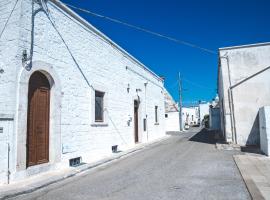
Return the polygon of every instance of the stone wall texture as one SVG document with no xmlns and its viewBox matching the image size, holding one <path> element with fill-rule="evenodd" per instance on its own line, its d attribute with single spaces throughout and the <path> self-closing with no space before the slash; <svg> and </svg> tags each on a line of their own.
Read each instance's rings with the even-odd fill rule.
<svg viewBox="0 0 270 200">
<path fill-rule="evenodd" d="M 9 154 L 10 162 L 11 179 L 22 178 L 30 174 L 37 173 L 58 163 L 67 166 L 70 158 L 81 156 L 83 162 L 90 162 L 111 154 L 111 145 L 119 145 L 120 150 L 134 146 L 134 100 L 140 100 L 139 113 L 139 142 L 146 142 L 165 136 L 164 93 L 163 81 L 130 55 L 85 21 L 75 19 L 74 12 L 68 13 L 51 1 L 48 2 L 48 14 L 38 3 L 34 3 L 30 0 L 19 0 L 1 38 L 0 49 L 0 68 L 5 71 L 0 76 L 0 113 L 14 117 L 5 125 L 0 120 L 0 126 L 11 126 L 14 131 L 3 131 L 0 135 L 0 145 L 10 143 L 11 149 Z M 50 143 L 50 155 L 52 159 L 48 165 L 36 166 L 32 169 L 26 168 L 25 160 L 26 142 L 28 79 L 36 69 L 42 72 L 48 77 L 52 86 L 50 122 L 50 137 L 54 139 Z M 105 92 L 105 122 L 101 124 L 94 123 L 94 93 L 96 89 Z M 0 30 L 2 29 L 15 3 L 15 0 L 0 0 Z M 8 165 L 0 165 L 0 182 L 4 184 Z M 22 64 L 22 54 L 25 49 L 30 60 Z M 7 158 L 7 151 L 1 149 L 0 158 Z M 158 106 L 158 123 L 155 123 L 155 106 Z M 147 129 L 143 130 L 143 118 L 147 118 Z"/>
<path fill-rule="evenodd" d="M 222 116 L 221 117 L 221 127 L 228 142 L 232 141 L 242 145 L 252 145 L 259 144 L 259 108 L 270 105 L 270 69 L 268 69 L 270 65 L 270 43 L 265 43 L 263 44 L 247 45 L 247 46 L 227 48 L 220 49 L 219 89 L 219 96 Z"/>
</svg>

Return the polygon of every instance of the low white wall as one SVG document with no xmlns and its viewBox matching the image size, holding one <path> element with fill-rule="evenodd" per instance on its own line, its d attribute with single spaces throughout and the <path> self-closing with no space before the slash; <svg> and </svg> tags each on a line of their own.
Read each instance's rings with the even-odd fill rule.
<svg viewBox="0 0 270 200">
<path fill-rule="evenodd" d="M 268 106 L 260 108 L 259 112 L 259 116 L 260 132 L 260 148 L 262 152 L 269 156 L 270 150 L 270 106 Z"/>
<path fill-rule="evenodd" d="M 164 115 L 166 115 L 165 120 L 166 127 L 166 131 L 178 131 L 180 130 L 179 119 L 179 112 L 169 112 Z"/>
</svg>

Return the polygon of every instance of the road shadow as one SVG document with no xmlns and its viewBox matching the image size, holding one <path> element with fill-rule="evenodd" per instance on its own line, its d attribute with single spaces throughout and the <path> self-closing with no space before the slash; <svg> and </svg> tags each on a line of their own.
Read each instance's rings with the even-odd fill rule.
<svg viewBox="0 0 270 200">
<path fill-rule="evenodd" d="M 205 129 L 202 129 L 195 135 L 188 140 L 190 141 L 203 143 L 212 144 L 216 144 L 219 140 L 219 133 L 216 131 L 214 131 L 208 130 L 204 128 Z"/>
</svg>

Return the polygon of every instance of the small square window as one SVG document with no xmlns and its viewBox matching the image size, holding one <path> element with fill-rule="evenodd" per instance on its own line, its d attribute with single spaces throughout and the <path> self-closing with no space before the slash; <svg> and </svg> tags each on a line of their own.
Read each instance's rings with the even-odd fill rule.
<svg viewBox="0 0 270 200">
<path fill-rule="evenodd" d="M 95 92 L 95 122 L 104 122 L 104 112 L 103 114 L 104 110 L 104 92 L 96 91 Z"/>
</svg>

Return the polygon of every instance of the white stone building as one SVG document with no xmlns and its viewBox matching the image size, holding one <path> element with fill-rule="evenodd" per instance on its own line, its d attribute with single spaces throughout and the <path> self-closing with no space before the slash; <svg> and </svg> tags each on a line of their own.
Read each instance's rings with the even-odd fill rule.
<svg viewBox="0 0 270 200">
<path fill-rule="evenodd" d="M 214 98 L 210 106 L 209 107 L 209 129 L 212 130 L 220 131 L 221 127 L 220 114 L 219 97 L 217 95 L 215 99 Z"/>
<path fill-rule="evenodd" d="M 270 43 L 262 43 L 260 44 L 256 44 L 232 47 L 222 48 L 219 49 L 219 66 L 218 85 L 221 114 L 221 128 L 227 142 L 233 142 L 242 145 L 254 145 L 259 144 L 259 120 L 258 113 L 260 108 L 270 104 Z"/>
<path fill-rule="evenodd" d="M 5 29 L 0 39 L 0 156 L 1 160 L 0 171 L 0 183 L 22 179 L 28 176 L 50 170 L 69 166 L 70 159 L 79 158 L 83 162 L 90 162 L 111 154 L 113 145 L 118 145 L 120 149 L 125 149 L 133 146 L 137 143 L 150 141 L 165 135 L 164 89 L 163 80 L 86 21 L 65 6 L 60 1 L 52 0 L 47 2 L 27 0 L 0 0 L 0 30 Z"/>
<path fill-rule="evenodd" d="M 182 110 L 182 121 L 185 126 L 185 124 L 190 125 L 197 125 L 198 123 L 199 118 L 197 117 L 199 116 L 198 113 L 198 107 L 194 106 L 195 107 L 183 107 Z"/>
<path fill-rule="evenodd" d="M 165 99 L 165 118 L 166 130 L 167 132 L 172 131 L 180 131 L 180 127 L 179 114 L 178 105 L 174 100 L 167 90 L 166 89 L 164 93 Z"/>
<path fill-rule="evenodd" d="M 200 102 L 199 105 L 199 121 L 200 125 L 204 125 L 202 123 L 205 116 L 208 115 L 209 115 L 209 109 L 210 103 L 208 102 Z"/>
</svg>

